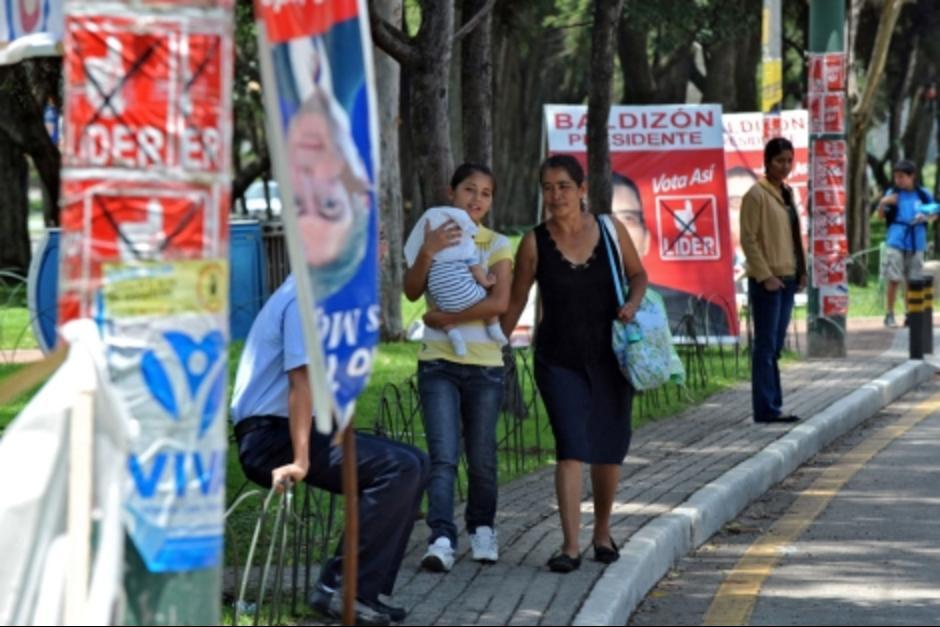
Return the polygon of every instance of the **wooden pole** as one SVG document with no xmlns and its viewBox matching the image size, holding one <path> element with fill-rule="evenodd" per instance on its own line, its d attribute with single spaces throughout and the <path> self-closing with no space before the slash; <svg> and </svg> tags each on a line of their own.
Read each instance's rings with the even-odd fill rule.
<svg viewBox="0 0 940 627">
<path fill-rule="evenodd" d="M 342 436 L 343 455 L 342 462 L 342 479 L 346 513 L 345 518 L 343 568 L 343 622 L 347 625 L 355 625 L 355 602 L 357 589 L 359 530 L 358 521 L 358 486 L 355 433 L 351 419 Z"/>
</svg>

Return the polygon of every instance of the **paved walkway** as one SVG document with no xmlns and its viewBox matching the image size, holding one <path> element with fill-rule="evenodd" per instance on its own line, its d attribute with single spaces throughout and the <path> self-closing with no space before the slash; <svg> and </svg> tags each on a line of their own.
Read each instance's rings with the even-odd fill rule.
<svg viewBox="0 0 940 627">
<path fill-rule="evenodd" d="M 580 570 L 565 576 L 549 572 L 544 563 L 559 549 L 562 539 L 553 486 L 553 468 L 549 467 L 501 487 L 497 526 L 502 550 L 499 563 L 485 567 L 469 559 L 467 535 L 461 525 L 457 564 L 446 576 L 422 571 L 417 567 L 427 541 L 427 527 L 418 523 L 393 599 L 410 610 L 407 624 L 445 625 L 458 624 L 510 625 L 571 624 L 603 571 L 602 565 L 591 560 L 590 546 L 592 515 L 589 481 L 585 481 L 581 542 L 585 557 Z M 614 506 L 613 533 L 615 541 L 622 545 L 645 524 L 684 502 L 690 495 L 789 432 L 790 425 L 754 425 L 750 418 L 750 386 L 740 385 L 711 397 L 704 405 L 638 430 L 623 468 L 622 478 Z M 850 320 L 849 358 L 838 360 L 805 360 L 783 371 L 785 410 L 808 418 L 906 360 L 907 332 L 883 329 L 880 320 Z"/>
</svg>

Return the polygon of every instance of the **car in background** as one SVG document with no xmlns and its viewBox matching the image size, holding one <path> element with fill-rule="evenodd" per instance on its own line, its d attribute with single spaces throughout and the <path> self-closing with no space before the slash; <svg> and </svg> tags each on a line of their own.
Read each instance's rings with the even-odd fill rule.
<svg viewBox="0 0 940 627">
<path fill-rule="evenodd" d="M 260 220 L 265 220 L 269 218 L 267 200 L 265 196 L 264 182 L 261 178 L 251 183 L 245 192 L 243 200 L 239 200 L 238 205 L 240 210 L 238 213 L 243 216 Z M 272 180 L 267 183 L 270 202 L 270 217 L 275 218 L 279 217 L 281 212 L 281 202 L 277 181 Z"/>
</svg>

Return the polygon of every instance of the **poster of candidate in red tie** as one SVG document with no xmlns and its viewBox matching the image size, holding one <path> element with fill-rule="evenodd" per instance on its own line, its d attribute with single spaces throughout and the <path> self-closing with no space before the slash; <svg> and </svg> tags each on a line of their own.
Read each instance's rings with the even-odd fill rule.
<svg viewBox="0 0 940 627">
<path fill-rule="evenodd" d="M 342 428 L 352 419 L 356 398 L 368 382 L 379 326 L 377 238 L 378 232 L 374 188 L 378 158 L 370 40 L 368 33 L 368 13 L 363 2 L 355 0 L 303 0 L 287 3 L 257 2 L 258 25 L 272 161 L 286 210 L 282 212 L 307 345 L 317 430 L 328 434 L 335 421 Z"/>
<path fill-rule="evenodd" d="M 620 106 L 611 107 L 609 129 L 613 185 L 612 214 L 625 225 L 639 252 L 650 280 L 650 286 L 663 296 L 674 335 L 680 339 L 691 335 L 725 341 L 737 341 L 738 325 L 732 274 L 733 254 L 726 196 L 721 108 L 714 105 L 661 105 L 640 107 Z M 549 105 L 544 108 L 548 154 L 571 154 L 586 164 L 587 109 L 583 106 Z"/>
</svg>

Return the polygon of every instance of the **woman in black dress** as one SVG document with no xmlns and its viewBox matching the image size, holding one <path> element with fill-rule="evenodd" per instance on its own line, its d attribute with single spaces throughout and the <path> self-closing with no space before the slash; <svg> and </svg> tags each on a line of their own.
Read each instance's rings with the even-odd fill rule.
<svg viewBox="0 0 940 627">
<path fill-rule="evenodd" d="M 620 467 L 629 447 L 631 429 L 630 425 L 633 390 L 620 371 L 612 350 L 611 323 L 617 317 L 626 322 L 633 319 L 647 286 L 647 277 L 637 252 L 625 228 L 614 220 L 630 290 L 626 304 L 618 309 L 611 270 L 597 218 L 583 208 L 587 189 L 582 168 L 574 157 L 562 155 L 547 158 L 539 170 L 545 213 L 551 217 L 523 237 L 517 256 L 509 308 L 503 319 L 503 328 L 512 330 L 520 316 L 533 282 L 538 281 L 543 313 L 535 337 L 536 381 L 548 412 L 555 438 L 557 462 L 555 480 L 564 541 L 561 551 L 550 559 L 548 565 L 555 572 L 569 572 L 581 566 L 579 542 L 582 462 L 590 464 L 595 516 L 593 535 L 594 558 L 607 564 L 616 560 L 620 554 L 610 534 L 610 514 L 619 479 Z"/>
</svg>

